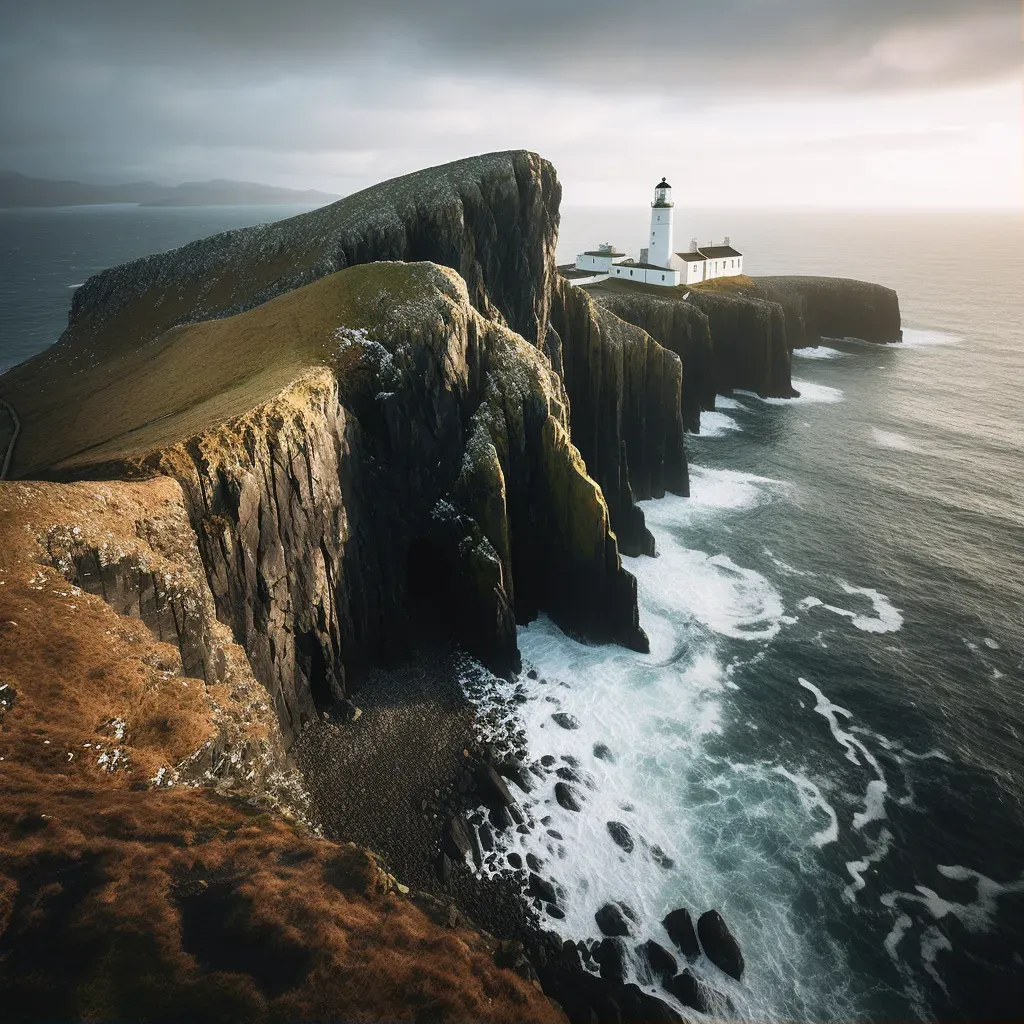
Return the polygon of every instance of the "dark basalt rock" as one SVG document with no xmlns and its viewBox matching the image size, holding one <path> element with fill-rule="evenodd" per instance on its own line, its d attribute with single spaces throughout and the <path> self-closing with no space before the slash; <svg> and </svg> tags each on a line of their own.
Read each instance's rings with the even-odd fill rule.
<svg viewBox="0 0 1024 1024">
<path fill-rule="evenodd" d="M 609 903 L 602 906 L 595 914 L 595 920 L 602 934 L 608 936 L 630 936 L 630 928 L 621 905 L 614 903 Z"/>
<path fill-rule="evenodd" d="M 632 983 L 624 985 L 625 951 L 620 939 L 607 939 L 595 946 L 593 953 L 582 943 L 577 947 L 564 946 L 538 960 L 538 972 L 544 991 L 563 1008 L 572 1024 L 591 1024 L 595 1021 L 625 1024 L 681 1024 L 683 1019 L 666 1003 Z M 583 969 L 583 961 L 597 960 L 602 976 L 596 976 Z"/>
<path fill-rule="evenodd" d="M 530 771 L 523 765 L 514 761 L 503 761 L 496 766 L 499 774 L 515 784 L 524 792 L 529 793 L 534 787 Z"/>
<path fill-rule="evenodd" d="M 607 826 L 608 832 L 615 843 L 627 853 L 631 853 L 634 848 L 634 841 L 628 829 L 623 823 L 615 821 L 608 821 Z"/>
<path fill-rule="evenodd" d="M 456 863 L 463 861 L 468 857 L 474 848 L 469 829 L 461 815 L 454 815 L 446 821 L 442 835 L 442 841 L 445 853 Z"/>
<path fill-rule="evenodd" d="M 620 937 L 606 937 L 592 949 L 594 960 L 598 963 L 602 979 L 621 985 L 625 976 L 626 952 L 625 945 Z"/>
<path fill-rule="evenodd" d="M 681 406 L 685 429 L 695 433 L 699 432 L 700 411 L 714 411 L 716 398 L 714 352 L 708 317 L 690 302 L 658 295 L 650 291 L 639 291 L 629 286 L 609 282 L 588 289 L 594 301 L 621 319 L 642 329 L 665 348 L 679 356 L 683 366 Z"/>
<path fill-rule="evenodd" d="M 507 856 L 507 861 L 510 866 L 517 870 L 521 869 L 523 864 L 520 854 L 511 851 Z"/>
<path fill-rule="evenodd" d="M 531 871 L 529 879 L 529 888 L 531 895 L 547 903 L 557 903 L 557 891 L 553 884 L 539 876 L 535 871 Z"/>
<path fill-rule="evenodd" d="M 853 338 L 879 344 L 897 343 L 902 340 L 901 317 L 898 296 L 894 290 L 877 284 L 851 279 L 808 276 L 756 277 L 754 281 L 756 292 L 783 307 L 790 349 L 815 346 L 830 339 Z"/>
<path fill-rule="evenodd" d="M 579 721 L 571 714 L 564 712 L 558 712 L 551 715 L 551 717 L 558 725 L 567 730 L 577 730 L 580 726 Z"/>
<path fill-rule="evenodd" d="M 716 910 L 708 910 L 698 919 L 697 933 L 706 956 L 725 973 L 740 981 L 745 967 L 744 960 L 739 944 L 728 928 L 720 913 Z"/>
<path fill-rule="evenodd" d="M 652 844 L 649 848 L 651 859 L 661 867 L 667 870 L 671 870 L 675 865 L 674 860 L 666 855 L 659 845 Z"/>
<path fill-rule="evenodd" d="M 526 863 L 531 870 L 535 872 L 539 871 L 541 867 L 541 862 L 533 853 L 527 853 L 526 858 Z"/>
<path fill-rule="evenodd" d="M 479 764 L 476 769 L 475 775 L 478 791 L 481 796 L 486 802 L 501 806 L 509 807 L 515 803 L 515 799 L 509 791 L 505 782 L 494 768 L 486 764 Z"/>
<path fill-rule="evenodd" d="M 678 975 L 667 980 L 664 984 L 664 988 L 669 992 L 683 1005 L 705 1014 L 710 1011 L 711 1006 L 704 986 L 700 984 L 688 967 Z"/>
<path fill-rule="evenodd" d="M 494 841 L 492 832 L 486 821 L 479 826 L 479 835 L 481 846 L 485 852 L 491 852 L 494 848 Z"/>
<path fill-rule="evenodd" d="M 335 713 L 341 722 L 348 723 L 354 721 L 359 717 L 360 709 L 351 700 L 345 699 L 341 699 L 335 706 Z"/>
<path fill-rule="evenodd" d="M 559 278 L 553 294 L 550 322 L 560 341 L 563 376 L 573 412 L 573 439 L 605 495 L 622 554 L 655 554 L 655 543 L 636 500 L 662 496 L 666 493 L 689 494 L 682 414 L 682 365 L 677 355 L 664 348 L 642 330 L 595 304 L 589 294 Z M 648 651 L 649 644 L 636 649 Z"/>
<path fill-rule="evenodd" d="M 663 981 L 674 976 L 677 970 L 677 963 L 675 957 L 666 949 L 654 940 L 648 940 L 639 947 L 639 951 L 646 965 L 651 978 L 658 981 Z"/>
<path fill-rule="evenodd" d="M 688 959 L 695 959 L 700 953 L 700 947 L 690 912 L 685 908 L 679 908 L 672 911 L 663 919 L 662 923 L 672 941 L 680 952 Z"/>
<path fill-rule="evenodd" d="M 577 812 L 581 810 L 578 791 L 566 783 L 561 781 L 555 784 L 555 797 L 560 806 L 567 810 Z"/>
<path fill-rule="evenodd" d="M 453 866 L 451 858 L 443 850 L 439 855 L 436 864 L 436 868 L 438 879 L 443 883 L 447 882 L 452 874 Z"/>
<path fill-rule="evenodd" d="M 605 743 L 596 743 L 593 748 L 593 753 L 596 758 L 606 761 L 610 763 L 615 763 L 615 758 L 610 749 Z"/>
</svg>

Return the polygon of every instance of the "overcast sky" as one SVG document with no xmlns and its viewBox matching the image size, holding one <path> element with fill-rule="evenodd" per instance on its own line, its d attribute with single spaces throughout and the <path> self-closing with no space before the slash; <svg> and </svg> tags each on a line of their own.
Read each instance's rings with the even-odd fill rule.
<svg viewBox="0 0 1024 1024">
<path fill-rule="evenodd" d="M 0 0 L 0 167 L 40 176 L 168 182 L 224 177 L 345 193 L 406 171 L 491 149 L 532 148 L 555 162 L 569 204 L 618 204 L 646 200 L 652 181 L 664 173 L 676 187 L 678 201 L 696 205 L 1021 206 L 1021 8 L 1019 0 L 495 0 L 160 0 Z"/>
</svg>

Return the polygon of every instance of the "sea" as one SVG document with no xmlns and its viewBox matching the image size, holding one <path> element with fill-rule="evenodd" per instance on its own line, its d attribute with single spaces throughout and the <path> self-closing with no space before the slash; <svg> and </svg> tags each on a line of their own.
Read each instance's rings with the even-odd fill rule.
<svg viewBox="0 0 1024 1024">
<path fill-rule="evenodd" d="M 507 852 L 533 853 L 559 888 L 565 917 L 547 923 L 565 939 L 598 938 L 594 914 L 606 902 L 623 902 L 635 916 L 629 948 L 650 938 L 670 947 L 661 921 L 672 908 L 718 909 L 741 944 L 747 968 L 737 983 L 702 958 L 696 973 L 730 1001 L 720 1012 L 756 1021 L 1017 1020 L 1024 1011 L 1024 219 L 1019 213 L 973 213 L 684 210 L 677 206 L 677 243 L 730 240 L 744 253 L 748 273 L 844 275 L 893 286 L 900 295 L 905 340 L 885 348 L 839 338 L 793 356 L 794 400 L 764 400 L 743 391 L 722 397 L 688 441 L 692 494 L 642 503 L 659 556 L 623 559 L 637 579 L 650 654 L 576 642 L 543 617 L 520 630 L 526 703 L 507 702 L 509 727 L 524 731 L 532 758 L 551 756 L 580 775 L 582 813 L 558 805 L 551 775 L 519 799 L 551 828 L 506 838 Z M 0 211 L 0 367 L 19 362 L 57 340 L 74 287 L 102 268 L 221 230 L 288 216 L 299 208 L 152 209 L 120 207 Z M 564 208 L 558 261 L 605 240 L 631 250 L 647 234 L 645 209 Z M 508 685 L 495 678 L 473 692 L 480 702 L 504 702 Z M 607 822 L 624 824 L 635 842 L 628 854 L 613 841 Z M 638 960 L 630 960 L 629 974 L 654 992 Z M 579 726 L 566 731 L 550 717 L 561 710 Z"/>
</svg>

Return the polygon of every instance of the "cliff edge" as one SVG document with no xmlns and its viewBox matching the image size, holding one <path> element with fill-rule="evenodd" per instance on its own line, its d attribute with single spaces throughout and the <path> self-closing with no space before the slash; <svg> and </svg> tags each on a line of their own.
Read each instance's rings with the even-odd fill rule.
<svg viewBox="0 0 1024 1024">
<path fill-rule="evenodd" d="M 700 285 L 668 288 L 609 280 L 582 287 L 600 307 L 643 330 L 682 361 L 681 406 L 686 430 L 699 433 L 700 410 L 713 411 L 715 395 L 737 389 L 753 391 L 762 397 L 793 397 L 790 354 L 794 349 L 819 345 L 823 340 L 850 338 L 881 344 L 900 342 L 902 335 L 898 297 L 892 289 L 876 284 L 848 279 L 798 276 L 753 278 L 742 276 L 717 279 Z"/>
</svg>

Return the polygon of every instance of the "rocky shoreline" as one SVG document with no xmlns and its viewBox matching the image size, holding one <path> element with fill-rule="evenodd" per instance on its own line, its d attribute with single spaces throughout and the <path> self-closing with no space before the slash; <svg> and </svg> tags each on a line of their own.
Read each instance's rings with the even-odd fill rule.
<svg viewBox="0 0 1024 1024">
<path fill-rule="evenodd" d="M 516 629 L 543 614 L 572 637 L 647 651 L 635 581 L 619 556 L 656 554 L 637 499 L 689 492 L 683 430 L 727 387 L 789 394 L 789 346 L 851 323 L 877 341 L 891 340 L 894 304 L 875 286 L 765 284 L 771 295 L 709 296 L 667 312 L 644 295 L 612 304 L 559 281 L 554 264 L 560 190 L 553 167 L 533 153 L 491 154 L 409 175 L 280 224 L 228 233 L 98 274 L 75 293 L 68 329 L 56 346 L 0 377 L 0 395 L 23 425 L 9 468 L 16 482 L 0 484 L 0 604 L 0 779 L 17 798 L 0 817 L 8 843 L 0 856 L 0 993 L 48 993 L 53 964 L 22 980 L 3 968 L 15 944 L 41 951 L 71 921 L 103 953 L 65 983 L 51 1016 L 129 1014 L 135 945 L 150 950 L 154 991 L 214 993 L 211 1013 L 257 1020 L 366 1016 L 378 1019 L 553 1020 L 591 1021 L 678 1020 L 680 1009 L 735 1016 L 723 978 L 742 978 L 742 954 L 712 908 L 676 908 L 660 925 L 672 944 L 634 939 L 635 912 L 625 900 L 598 907 L 590 942 L 561 940 L 560 837 L 547 814 L 587 814 L 588 771 L 566 751 L 533 760 L 515 720 L 525 681 L 546 685 L 520 657 Z M 609 819 L 609 840 L 675 871 L 662 849 Z M 148 867 L 142 892 L 122 881 L 135 855 Z M 551 697 L 551 728 L 571 733 L 575 722 Z M 128 951 L 103 944 L 126 930 L 141 937 Z M 522 830 L 545 844 L 529 855 L 514 848 Z M 74 897 L 47 902 L 68 874 Z M 379 974 L 395 981 L 366 995 Z"/>
<path fill-rule="evenodd" d="M 586 779 L 572 757 L 531 759 L 513 710 L 527 697 L 516 680 L 503 684 L 465 654 L 437 645 L 422 628 L 411 656 L 391 668 L 373 670 L 351 697 L 307 727 L 291 751 L 311 795 L 311 813 L 329 839 L 352 841 L 372 851 L 383 867 L 410 888 L 413 899 L 433 901 L 448 925 L 464 922 L 496 938 L 495 962 L 542 986 L 574 1023 L 594 1020 L 680 1021 L 682 1009 L 734 1017 L 733 1001 L 707 978 L 707 962 L 739 982 L 744 970 L 742 953 L 718 912 L 710 909 L 695 919 L 686 907 L 671 911 L 663 922 L 672 950 L 652 939 L 641 944 L 631 941 L 636 914 L 626 903 L 606 903 L 595 915 L 593 938 L 564 941 L 550 926 L 563 916 L 556 864 L 566 854 L 550 818 L 522 805 L 541 778 L 557 776 L 556 799 L 563 808 L 586 814 Z M 514 832 L 548 836 L 550 862 L 531 853 L 522 856 L 507 839 Z M 608 822 L 609 833 L 629 853 L 636 842 L 624 824 Z M 555 711 L 551 721 L 560 728 L 573 728 L 571 716 Z M 668 871 L 676 866 L 656 846 L 652 852 Z M 537 672 L 527 666 L 524 674 L 537 681 Z M 340 789 L 338 779 L 354 780 Z"/>
</svg>

